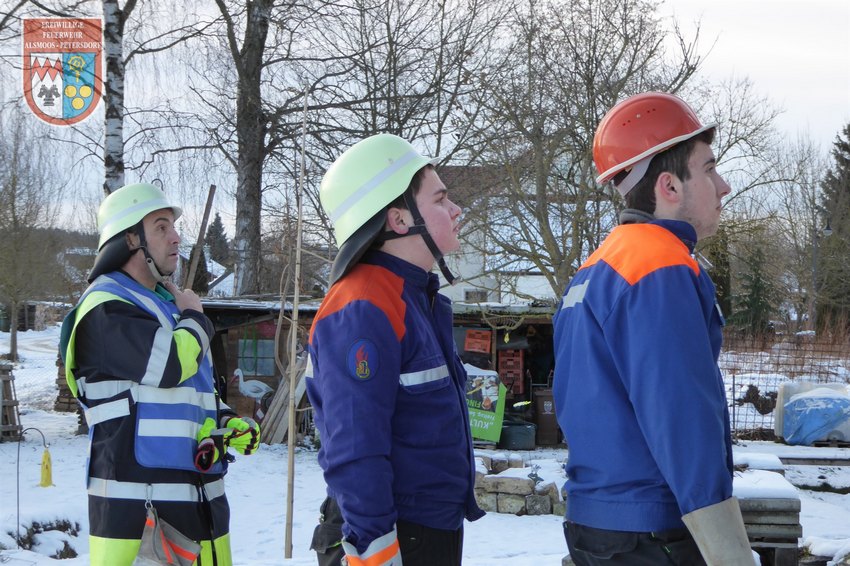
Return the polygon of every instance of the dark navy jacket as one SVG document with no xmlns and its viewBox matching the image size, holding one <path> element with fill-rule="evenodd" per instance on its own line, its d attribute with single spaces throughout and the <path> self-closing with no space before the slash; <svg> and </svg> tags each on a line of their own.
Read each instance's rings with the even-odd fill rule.
<svg viewBox="0 0 850 566">
<path fill-rule="evenodd" d="M 362 553 L 373 540 L 392 531 L 397 518 L 439 529 L 460 529 L 464 518 L 474 520 L 484 515 L 474 501 L 474 463 L 465 394 L 466 375 L 453 343 L 451 301 L 438 293 L 438 276 L 383 252 L 371 252 L 347 275 L 332 287 L 316 315 L 310 335 L 307 392 L 312 405 L 321 441 L 319 457 L 330 496 L 336 498 L 344 517 L 343 534 Z"/>
<path fill-rule="evenodd" d="M 722 320 L 711 279 L 692 256 L 696 235 L 690 223 L 659 220 L 651 223 L 617 226 L 577 273 L 567 289 L 554 320 L 556 365 L 553 385 L 557 417 L 570 448 L 567 466 L 568 520 L 601 529 L 648 532 L 684 527 L 680 516 L 727 499 L 732 495 L 731 437 L 724 385 L 717 363 L 722 341 Z"/>
</svg>

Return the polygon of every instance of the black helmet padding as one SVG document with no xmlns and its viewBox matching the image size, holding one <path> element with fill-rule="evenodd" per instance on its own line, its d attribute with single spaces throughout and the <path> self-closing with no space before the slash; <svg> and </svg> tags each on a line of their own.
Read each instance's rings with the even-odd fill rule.
<svg viewBox="0 0 850 566">
<path fill-rule="evenodd" d="M 386 208 L 384 208 L 356 230 L 340 247 L 332 265 L 329 281 L 329 287 L 345 275 L 359 260 L 370 247 L 384 229 L 386 222 Z"/>
<path fill-rule="evenodd" d="M 101 248 L 96 258 L 92 269 L 87 278 L 89 283 L 93 282 L 98 276 L 118 270 L 129 260 L 133 252 L 128 247 L 125 236 L 126 232 L 122 231 L 111 238 Z"/>
</svg>

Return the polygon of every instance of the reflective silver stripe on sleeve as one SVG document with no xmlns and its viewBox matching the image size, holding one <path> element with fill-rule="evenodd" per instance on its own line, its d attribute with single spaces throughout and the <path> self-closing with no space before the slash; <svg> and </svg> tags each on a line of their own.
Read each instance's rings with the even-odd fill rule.
<svg viewBox="0 0 850 566">
<path fill-rule="evenodd" d="M 205 354 L 209 348 L 209 338 L 203 327 L 195 320 L 191 318 L 184 318 L 176 325 L 175 330 L 183 328 L 192 330 L 198 337 L 202 351 Z"/>
<path fill-rule="evenodd" d="M 160 327 L 156 332 L 147 365 L 145 373 L 140 383 L 143 385 L 155 386 L 159 386 L 163 378 L 166 366 L 173 342 L 173 333 L 170 328 Z"/>
<path fill-rule="evenodd" d="M 581 284 L 571 287 L 568 291 L 562 302 L 561 310 L 570 308 L 577 304 L 582 302 L 586 294 L 590 279 Z"/>
<path fill-rule="evenodd" d="M 144 418 L 138 420 L 137 429 L 137 435 L 141 437 L 174 437 L 195 439 L 200 428 L 199 424 L 194 422 L 180 419 L 158 419 Z"/>
<path fill-rule="evenodd" d="M 198 488 L 191 484 L 172 484 L 160 483 L 150 484 L 134 482 L 122 482 L 97 478 L 88 478 L 88 495 L 113 499 L 145 500 L 149 497 L 154 501 L 199 502 Z M 211 500 L 224 495 L 224 482 L 222 478 L 204 485 L 207 498 Z"/>
<path fill-rule="evenodd" d="M 313 362 L 312 357 L 308 353 L 305 369 L 305 377 L 310 378 L 314 378 Z"/>
<path fill-rule="evenodd" d="M 109 420 L 126 416 L 130 414 L 130 409 L 129 400 L 126 398 L 119 399 L 86 409 L 84 413 L 87 425 L 90 427 L 103 422 Z"/>
<path fill-rule="evenodd" d="M 435 368 L 417 372 L 405 373 L 400 375 L 400 381 L 402 385 L 409 386 L 422 384 L 439 380 L 450 376 L 446 364 Z"/>
<path fill-rule="evenodd" d="M 370 563 L 370 559 L 381 553 L 385 553 L 390 548 L 395 546 L 396 550 L 394 556 L 382 556 L 380 563 L 390 566 L 403 563 L 397 541 L 397 531 L 394 525 L 393 530 L 373 540 L 363 553 L 359 553 L 354 545 L 343 539 L 342 544 L 345 554 L 351 556 L 358 557 L 362 563 Z"/>
</svg>

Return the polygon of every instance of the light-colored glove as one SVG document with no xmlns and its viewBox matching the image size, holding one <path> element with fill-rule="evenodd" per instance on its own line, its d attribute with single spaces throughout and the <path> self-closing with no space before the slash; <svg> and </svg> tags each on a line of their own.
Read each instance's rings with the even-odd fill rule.
<svg viewBox="0 0 850 566">
<path fill-rule="evenodd" d="M 402 566 L 402 559 L 399 544 L 397 538 L 397 532 L 394 527 L 393 530 L 372 541 L 364 553 L 359 553 L 354 545 L 343 539 L 342 544 L 346 557 L 347 563 L 351 565 L 390 566 Z"/>
<path fill-rule="evenodd" d="M 751 566 L 755 565 L 737 498 L 732 497 L 722 502 L 690 512 L 682 517 L 687 528 L 693 536 L 700 551 L 708 566 Z"/>
<path fill-rule="evenodd" d="M 260 427 L 252 418 L 245 417 L 224 416 L 221 420 L 222 428 L 232 429 L 233 432 L 225 437 L 225 441 L 227 446 L 231 447 L 239 453 L 245 455 L 251 455 L 258 449 L 260 438 Z"/>
</svg>

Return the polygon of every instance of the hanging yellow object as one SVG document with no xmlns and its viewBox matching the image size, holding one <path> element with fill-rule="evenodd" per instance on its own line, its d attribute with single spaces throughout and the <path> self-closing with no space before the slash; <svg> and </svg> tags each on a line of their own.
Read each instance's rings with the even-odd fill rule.
<svg viewBox="0 0 850 566">
<path fill-rule="evenodd" d="M 42 459 L 41 468 L 41 481 L 39 485 L 41 487 L 49 487 L 53 486 L 52 479 L 52 463 L 49 451 L 45 448 Z"/>
</svg>

